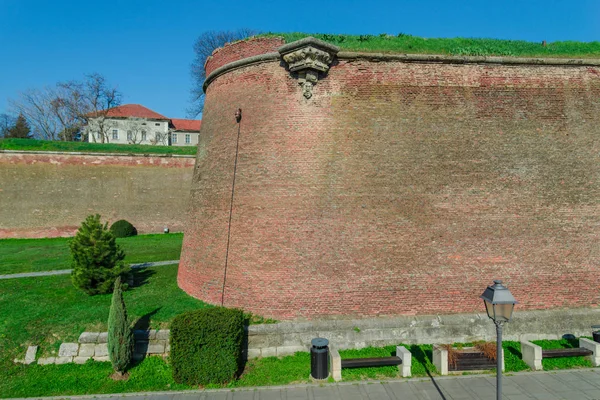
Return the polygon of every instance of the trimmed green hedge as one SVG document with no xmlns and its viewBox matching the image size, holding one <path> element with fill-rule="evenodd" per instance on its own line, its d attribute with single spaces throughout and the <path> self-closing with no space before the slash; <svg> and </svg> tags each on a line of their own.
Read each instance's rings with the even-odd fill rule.
<svg viewBox="0 0 600 400">
<path fill-rule="evenodd" d="M 137 230 L 131 223 L 127 221 L 122 219 L 115 222 L 111 225 L 110 230 L 116 238 L 122 238 L 129 237 L 137 235 Z"/>
<path fill-rule="evenodd" d="M 174 380 L 178 383 L 184 383 L 190 385 L 222 384 L 233 380 L 240 366 L 242 346 L 244 335 L 244 315 L 241 310 L 216 307 L 188 312 L 177 316 L 171 324 L 170 344 L 171 348 L 170 357 Z"/>
</svg>

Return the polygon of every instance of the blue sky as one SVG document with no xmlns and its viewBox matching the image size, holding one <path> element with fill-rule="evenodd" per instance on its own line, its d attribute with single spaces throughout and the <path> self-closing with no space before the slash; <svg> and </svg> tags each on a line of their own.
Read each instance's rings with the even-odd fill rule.
<svg viewBox="0 0 600 400">
<path fill-rule="evenodd" d="M 267 32 L 292 32 L 365 34 L 404 33 L 426 37 L 482 37 L 552 42 L 561 40 L 600 41 L 600 0 L 577 1 L 527 0 L 479 1 L 459 0 L 367 1 L 198 1 L 114 0 L 89 2 L 84 0 L 0 0 L 0 48 L 3 56 L 0 60 L 0 113 L 9 111 L 7 99 L 16 97 L 20 91 L 74 79 L 82 79 L 85 73 L 99 72 L 124 93 L 124 103 L 139 103 L 171 118 L 185 118 L 191 83 L 189 66 L 194 56 L 192 46 L 199 33 L 210 30 L 230 30 L 245 27 Z"/>
</svg>

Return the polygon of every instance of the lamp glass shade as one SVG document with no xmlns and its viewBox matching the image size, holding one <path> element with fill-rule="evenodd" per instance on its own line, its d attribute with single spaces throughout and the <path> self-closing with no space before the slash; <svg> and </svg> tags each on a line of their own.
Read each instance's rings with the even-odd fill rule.
<svg viewBox="0 0 600 400">
<path fill-rule="evenodd" d="M 492 303 L 487 300 L 484 300 L 484 302 L 486 309 L 487 314 L 489 318 L 494 319 L 495 317 L 494 312 L 494 308 Z"/>
<path fill-rule="evenodd" d="M 510 320 L 512 316 L 512 314 L 514 307 L 514 303 L 510 303 L 506 304 L 507 303 L 503 304 L 494 304 L 493 306 L 494 310 L 495 320 L 500 321 L 504 321 L 506 322 Z"/>
<path fill-rule="evenodd" d="M 518 303 L 512 295 L 509 289 L 504 286 L 500 280 L 495 280 L 493 286 L 488 286 L 480 298 L 484 300 L 488 317 L 498 323 L 508 322 L 512 316 L 514 305 Z"/>
</svg>

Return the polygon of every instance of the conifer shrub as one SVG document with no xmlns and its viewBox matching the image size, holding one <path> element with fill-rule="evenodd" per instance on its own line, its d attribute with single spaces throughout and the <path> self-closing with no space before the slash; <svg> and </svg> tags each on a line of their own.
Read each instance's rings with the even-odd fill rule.
<svg viewBox="0 0 600 400">
<path fill-rule="evenodd" d="M 126 370 L 132 359 L 134 342 L 132 331 L 127 315 L 126 307 L 123 299 L 121 277 L 117 277 L 115 281 L 108 322 L 108 336 L 107 343 L 109 358 L 116 373 L 121 376 Z"/>
<path fill-rule="evenodd" d="M 233 380 L 240 366 L 242 346 L 244 335 L 244 315 L 241 310 L 216 307 L 187 312 L 176 317 L 171 324 L 170 341 L 171 350 L 170 357 L 173 373 L 173 377 L 176 382 L 190 385 L 223 384 Z"/>
<path fill-rule="evenodd" d="M 122 219 L 115 222 L 110 226 L 110 230 L 116 238 L 122 238 L 129 237 L 137 235 L 137 230 L 131 223 L 127 221 Z"/>
<path fill-rule="evenodd" d="M 117 277 L 127 275 L 131 269 L 123 263 L 125 255 L 121 248 L 117 245 L 115 237 L 109 230 L 106 224 L 102 225 L 99 214 L 88 216 L 79 228 L 75 236 L 69 243 L 72 257 L 72 269 L 71 278 L 74 285 L 90 295 L 109 293 L 112 289 Z"/>
</svg>

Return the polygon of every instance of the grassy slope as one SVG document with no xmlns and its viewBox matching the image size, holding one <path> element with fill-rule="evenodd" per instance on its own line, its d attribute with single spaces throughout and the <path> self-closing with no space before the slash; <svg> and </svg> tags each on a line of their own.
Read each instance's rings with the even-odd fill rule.
<svg viewBox="0 0 600 400">
<path fill-rule="evenodd" d="M 52 151 L 75 152 L 91 152 L 114 153 L 139 154 L 167 154 L 190 155 L 195 155 L 197 150 L 197 146 L 162 146 L 117 144 L 105 143 L 107 144 L 80 142 L 50 141 L 30 139 L 0 139 L 0 149 L 7 150 Z"/>
<path fill-rule="evenodd" d="M 70 251 L 68 246 L 69 238 L 50 238 L 46 239 L 0 239 L 0 274 L 43 271 L 65 269 L 71 268 L 71 260 Z M 179 259 L 183 237 L 183 233 L 173 233 L 167 235 L 163 234 L 145 235 L 117 239 L 118 244 L 121 245 L 126 255 L 125 262 L 130 263 L 136 263 Z"/>
<path fill-rule="evenodd" d="M 51 355 L 56 353 L 61 342 L 76 341 L 82 331 L 105 331 L 111 299 L 111 295 L 89 296 L 73 287 L 69 276 L 53 276 L 38 278 L 28 278 L 0 281 L 0 394 L 4 396 L 31 393 L 41 387 L 54 387 L 56 391 L 51 390 L 38 394 L 63 393 L 76 389 L 71 380 L 91 379 L 78 391 L 91 393 L 96 390 L 95 381 L 102 380 L 103 376 L 88 375 L 89 370 L 106 370 L 94 362 L 91 366 L 81 367 L 80 374 L 75 366 L 54 366 L 50 367 L 14 365 L 12 361 L 15 357 L 23 357 L 27 346 L 33 344 L 41 346 L 38 355 Z M 143 327 L 145 321 L 150 320 L 149 326 L 156 328 L 166 326 L 173 317 L 185 311 L 206 307 L 206 304 L 189 296 L 179 289 L 176 282 L 177 265 L 135 270 L 135 286 L 124 293 L 130 319 L 134 321 L 144 316 L 137 327 Z M 40 371 L 51 371 L 48 382 L 40 382 L 37 389 L 28 385 Z M 62 377 L 60 371 L 73 371 L 70 375 Z M 147 383 L 139 383 L 153 389 L 151 378 Z M 160 370 L 153 370 L 150 374 L 161 375 Z M 132 390 L 140 387 L 131 384 L 127 390 Z M 10 392 L 16 387 L 20 387 L 17 392 Z"/>
<path fill-rule="evenodd" d="M 321 34 L 291 33 L 270 33 L 262 36 L 282 36 L 287 43 L 310 36 L 332 43 L 346 51 L 373 52 L 413 54 L 432 54 L 455 55 L 535 57 L 593 58 L 600 58 L 600 42 L 580 42 L 568 41 L 547 43 L 546 47 L 539 42 L 532 42 L 512 40 L 483 39 L 479 38 L 425 38 L 401 34 L 394 36 L 384 34 L 375 36 L 371 35 L 343 35 Z"/>
</svg>

